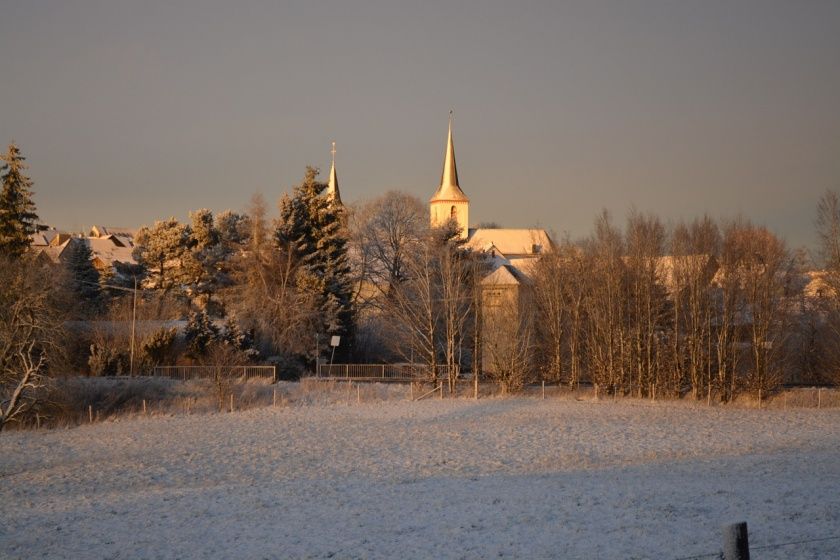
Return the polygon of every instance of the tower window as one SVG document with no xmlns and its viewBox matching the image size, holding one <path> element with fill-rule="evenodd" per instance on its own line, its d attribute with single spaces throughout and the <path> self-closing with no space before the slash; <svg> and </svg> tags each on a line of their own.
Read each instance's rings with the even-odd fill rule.
<svg viewBox="0 0 840 560">
<path fill-rule="evenodd" d="M 456 219 L 457 217 L 457 210 L 455 205 L 452 205 L 450 211 L 450 219 Z"/>
</svg>

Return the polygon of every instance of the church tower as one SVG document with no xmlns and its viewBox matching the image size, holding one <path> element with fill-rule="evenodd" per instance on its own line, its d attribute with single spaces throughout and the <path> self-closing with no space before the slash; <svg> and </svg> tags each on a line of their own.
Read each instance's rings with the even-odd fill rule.
<svg viewBox="0 0 840 560">
<path fill-rule="evenodd" d="M 455 220 L 461 231 L 459 237 L 465 240 L 468 236 L 468 230 L 469 200 L 459 186 L 454 150 L 452 131 L 452 113 L 450 112 L 448 136 L 440 185 L 430 201 L 430 226 L 439 227 L 446 225 L 450 220 Z"/>
<path fill-rule="evenodd" d="M 335 157 L 336 151 L 335 146 L 335 142 L 332 142 L 332 150 L 331 148 L 332 162 L 331 169 L 329 177 L 328 184 L 326 191 L 326 195 L 331 202 L 336 204 L 342 207 L 342 203 L 339 190 L 335 164 Z"/>
</svg>

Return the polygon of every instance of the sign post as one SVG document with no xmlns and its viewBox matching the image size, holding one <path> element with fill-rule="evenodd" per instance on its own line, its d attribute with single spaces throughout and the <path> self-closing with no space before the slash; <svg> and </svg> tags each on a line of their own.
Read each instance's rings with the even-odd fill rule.
<svg viewBox="0 0 840 560">
<path fill-rule="evenodd" d="M 340 336 L 335 335 L 331 337 L 330 344 L 332 348 L 331 356 L 330 361 L 330 375 L 332 374 L 331 369 L 333 362 L 334 355 L 336 347 L 338 347 L 340 343 Z"/>
</svg>

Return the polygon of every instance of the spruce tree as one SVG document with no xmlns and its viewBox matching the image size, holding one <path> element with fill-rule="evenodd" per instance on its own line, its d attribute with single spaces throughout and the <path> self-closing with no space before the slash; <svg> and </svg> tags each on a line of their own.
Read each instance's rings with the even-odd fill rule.
<svg viewBox="0 0 840 560">
<path fill-rule="evenodd" d="M 317 180 L 318 169 L 308 167 L 303 182 L 294 188 L 291 198 L 287 195 L 281 200 L 280 215 L 275 234 L 277 242 L 293 247 L 295 259 L 302 263 L 304 272 L 298 279 L 298 286 L 304 290 L 314 292 L 317 296 L 320 314 L 321 334 L 349 336 L 353 328 L 351 271 L 347 251 L 347 239 L 342 206 L 333 203 L 323 195 L 327 185 Z M 347 344 L 342 344 L 342 348 L 347 348 Z"/>
<path fill-rule="evenodd" d="M 29 167 L 25 164 L 25 159 L 16 145 L 11 143 L 6 154 L 2 156 L 3 165 L 0 169 L 2 184 L 2 193 L 0 193 L 0 254 L 15 258 L 22 256 L 27 250 L 30 244 L 30 235 L 37 231 L 37 217 L 35 204 L 32 200 L 31 181 L 22 171 Z"/>
<path fill-rule="evenodd" d="M 193 358 L 198 358 L 205 355 L 210 345 L 220 340 L 220 330 L 212 321 L 205 310 L 191 313 L 184 333 L 187 346 L 187 354 Z"/>
<path fill-rule="evenodd" d="M 102 293 L 100 285 L 100 273 L 94 266 L 92 260 L 92 251 L 84 239 L 72 239 L 67 250 L 67 256 L 64 263 L 69 275 L 68 288 L 83 315 L 91 315 L 99 310 L 102 302 Z"/>
</svg>

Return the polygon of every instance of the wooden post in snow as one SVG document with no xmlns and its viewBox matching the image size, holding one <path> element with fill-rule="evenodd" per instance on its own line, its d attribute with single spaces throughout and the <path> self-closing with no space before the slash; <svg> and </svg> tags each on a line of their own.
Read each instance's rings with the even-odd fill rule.
<svg viewBox="0 0 840 560">
<path fill-rule="evenodd" d="M 543 379 L 542 384 L 542 400 L 545 400 L 545 382 Z"/>
<path fill-rule="evenodd" d="M 748 538 L 747 522 L 740 522 L 723 527 L 723 556 L 724 560 L 749 560 L 750 556 Z"/>
<path fill-rule="evenodd" d="M 147 412 L 147 408 L 146 401 L 144 398 L 142 401 L 142 406 L 144 416 Z"/>
<path fill-rule="evenodd" d="M 89 405 L 88 409 L 89 415 L 89 422 L 92 423 L 93 423 L 93 418 L 92 405 Z"/>
<path fill-rule="evenodd" d="M 234 397 L 233 393 L 231 393 L 230 398 L 230 412 L 232 413 L 234 410 Z"/>
</svg>

